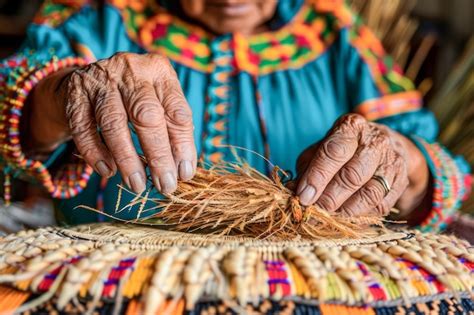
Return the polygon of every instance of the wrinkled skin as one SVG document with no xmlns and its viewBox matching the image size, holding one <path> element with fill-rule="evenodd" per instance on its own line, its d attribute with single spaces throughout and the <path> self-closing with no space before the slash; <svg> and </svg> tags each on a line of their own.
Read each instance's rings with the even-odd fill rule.
<svg viewBox="0 0 474 315">
<path fill-rule="evenodd" d="M 362 116 L 355 114 L 349 114 L 339 118 L 326 138 L 304 152 L 300 157 L 298 163 L 298 170 L 302 175 L 297 188 L 301 203 L 305 205 L 316 204 L 331 212 L 339 211 L 348 215 L 387 215 L 391 209 L 396 203 L 409 184 L 407 160 L 409 153 L 401 135 L 397 134 L 386 126 L 366 121 Z M 386 194 L 383 184 L 371 177 L 375 175 L 383 176 L 391 187 L 391 191 Z"/>
<path fill-rule="evenodd" d="M 153 182 L 159 190 L 165 193 L 173 192 L 177 186 L 177 178 L 188 180 L 192 178 L 196 168 L 197 158 L 193 135 L 192 113 L 182 91 L 175 72 L 167 58 L 154 54 L 141 55 L 128 53 L 119 53 L 108 59 L 101 60 L 86 67 L 71 71 L 61 79 L 58 88 L 64 99 L 59 101 L 58 109 L 64 104 L 63 122 L 58 125 L 68 129 L 61 132 L 65 138 L 72 137 L 80 153 L 87 163 L 95 168 L 98 173 L 106 177 L 114 175 L 118 167 L 126 184 L 138 193 L 145 189 L 146 176 L 143 164 L 134 148 L 127 123 L 130 122 L 135 128 L 152 174 Z M 97 128 L 99 126 L 104 142 L 100 139 Z"/>
<path fill-rule="evenodd" d="M 145 190 L 145 172 L 144 167 L 132 143 L 128 123 L 134 126 L 147 159 L 155 186 L 163 193 L 171 193 L 177 188 L 177 180 L 190 180 L 196 171 L 196 149 L 193 139 L 193 125 L 191 111 L 182 91 L 175 72 L 166 58 L 155 54 L 118 53 L 110 58 L 98 61 L 85 67 L 65 69 L 51 75 L 41 81 L 29 96 L 27 117 L 29 121 L 27 132 L 21 136 L 24 149 L 34 153 L 49 153 L 63 142 L 73 139 L 82 157 L 102 176 L 109 177 L 120 171 L 124 182 L 137 193 Z M 326 138 L 307 149 L 298 160 L 299 178 L 296 191 L 303 205 L 317 204 L 331 212 L 340 211 L 349 215 L 386 214 L 396 204 L 402 213 L 401 218 L 409 217 L 411 211 L 421 204 L 427 194 L 429 175 L 424 157 L 410 140 L 382 125 L 368 122 L 360 115 L 350 114 L 341 118 L 334 126 Z M 240 31 L 246 35 L 264 30 L 264 25 L 274 14 L 277 1 L 243 0 L 180 0 L 184 11 L 190 18 L 216 33 Z M 375 174 L 383 176 L 390 183 L 391 191 L 386 195 L 381 183 L 371 178 Z M 100 129 L 102 140 L 96 128 Z"/>
</svg>

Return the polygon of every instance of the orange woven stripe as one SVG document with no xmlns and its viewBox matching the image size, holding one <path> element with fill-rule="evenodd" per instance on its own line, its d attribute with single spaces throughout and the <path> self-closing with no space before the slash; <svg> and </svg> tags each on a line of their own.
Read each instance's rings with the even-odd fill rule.
<svg viewBox="0 0 474 315">
<path fill-rule="evenodd" d="M 136 299 L 134 299 L 129 302 L 125 315 L 135 315 L 140 314 L 140 310 L 142 309 L 141 305 L 140 301 L 139 303 Z"/>
<path fill-rule="evenodd" d="M 371 308 L 357 307 L 350 307 L 341 305 L 329 304 L 321 304 L 320 307 L 321 314 L 326 315 L 375 315 L 375 311 Z"/>
<path fill-rule="evenodd" d="M 0 314 L 13 314 L 16 309 L 20 306 L 27 300 L 30 295 L 29 293 L 21 291 L 11 288 L 4 286 L 0 286 Z"/>
</svg>

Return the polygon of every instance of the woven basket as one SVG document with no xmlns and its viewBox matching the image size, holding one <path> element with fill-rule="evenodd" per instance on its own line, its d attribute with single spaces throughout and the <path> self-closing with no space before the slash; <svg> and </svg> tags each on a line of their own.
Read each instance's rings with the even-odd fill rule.
<svg viewBox="0 0 474 315">
<path fill-rule="evenodd" d="M 459 314 L 474 313 L 473 293 L 474 283 L 474 249 L 466 242 L 449 236 L 418 233 L 414 231 L 382 232 L 375 238 L 358 240 L 350 239 L 318 241 L 279 241 L 180 233 L 133 225 L 95 224 L 71 228 L 47 228 L 10 235 L 0 240 L 0 312 L 52 313 L 58 310 L 68 314 L 179 314 L 189 310 L 199 314 L 271 313 L 292 314 L 435 314 L 442 313 Z"/>
</svg>

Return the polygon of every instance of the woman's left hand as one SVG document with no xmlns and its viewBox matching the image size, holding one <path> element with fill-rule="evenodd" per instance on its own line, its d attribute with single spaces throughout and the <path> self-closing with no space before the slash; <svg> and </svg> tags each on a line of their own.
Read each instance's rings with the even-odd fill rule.
<svg viewBox="0 0 474 315">
<path fill-rule="evenodd" d="M 298 183 L 296 191 L 300 198 L 300 203 L 307 206 L 315 204 L 330 212 L 338 211 L 348 215 L 387 215 L 400 198 L 407 188 L 412 186 L 410 182 L 410 173 L 415 166 L 421 168 L 413 171 L 419 173 L 420 181 L 414 184 L 415 191 L 411 193 L 410 202 L 406 203 L 408 208 L 416 206 L 425 195 L 428 184 L 428 171 L 423 157 L 416 147 L 406 138 L 385 126 L 380 124 L 369 122 L 361 116 L 356 114 L 347 114 L 337 121 L 325 139 L 311 147 L 302 154 L 298 161 L 298 170 L 301 176 Z M 410 165 L 407 157 L 413 158 L 417 162 Z M 424 169 L 417 164 L 424 165 Z"/>
</svg>

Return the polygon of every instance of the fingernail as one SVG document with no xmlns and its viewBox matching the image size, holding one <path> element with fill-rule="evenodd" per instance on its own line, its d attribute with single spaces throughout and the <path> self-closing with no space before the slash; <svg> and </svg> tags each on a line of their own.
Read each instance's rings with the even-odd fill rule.
<svg viewBox="0 0 474 315">
<path fill-rule="evenodd" d="M 175 191 L 177 187 L 177 183 L 176 176 L 175 176 L 170 172 L 166 172 L 168 173 L 164 173 L 160 180 L 161 190 L 162 193 L 171 193 Z"/>
<path fill-rule="evenodd" d="M 311 205 L 315 196 L 316 192 L 315 188 L 313 186 L 309 185 L 307 185 L 302 191 L 299 195 L 300 197 L 300 202 L 301 204 L 306 206 Z"/>
<path fill-rule="evenodd" d="M 104 161 L 100 160 L 102 161 L 98 161 L 95 166 L 99 174 L 103 177 L 110 177 L 112 172 L 111 170 Z"/>
<path fill-rule="evenodd" d="M 193 176 L 193 170 L 192 163 L 189 161 L 182 161 L 179 166 L 179 173 L 180 179 L 186 181 L 186 180 L 190 180 Z"/>
<path fill-rule="evenodd" d="M 130 185 L 133 191 L 137 193 L 141 193 L 145 190 L 146 186 L 145 181 L 141 173 L 140 172 L 136 172 L 129 176 Z"/>
</svg>

